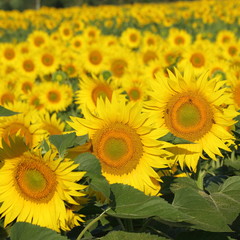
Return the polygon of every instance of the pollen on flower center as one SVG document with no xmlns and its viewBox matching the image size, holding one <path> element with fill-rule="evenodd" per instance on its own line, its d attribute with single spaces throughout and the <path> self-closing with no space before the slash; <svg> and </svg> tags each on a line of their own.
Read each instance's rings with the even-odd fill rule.
<svg viewBox="0 0 240 240">
<path fill-rule="evenodd" d="M 165 121 L 167 126 L 174 135 L 190 141 L 194 141 L 200 138 L 210 130 L 214 121 L 213 118 L 213 113 L 208 103 L 202 96 L 192 93 L 183 93 L 172 97 L 168 103 L 165 115 Z"/>
<path fill-rule="evenodd" d="M 16 169 L 15 173 L 16 187 L 21 196 L 31 201 L 40 202 L 48 202 L 53 196 L 55 192 L 57 183 L 55 173 L 43 162 L 39 161 L 35 161 L 35 159 L 27 159 L 20 162 Z"/>
<path fill-rule="evenodd" d="M 114 123 L 109 126 L 104 127 L 104 128 L 97 131 L 93 139 L 93 144 L 94 152 L 100 160 L 102 167 L 103 171 L 114 174 L 119 175 L 132 171 L 138 164 L 143 152 L 143 149 L 140 137 L 135 131 L 135 130 L 128 126 L 121 123 Z"/>
</svg>

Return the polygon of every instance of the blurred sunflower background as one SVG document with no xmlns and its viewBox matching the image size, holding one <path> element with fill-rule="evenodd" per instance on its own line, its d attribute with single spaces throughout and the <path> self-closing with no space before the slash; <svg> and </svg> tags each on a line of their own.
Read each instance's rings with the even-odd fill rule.
<svg viewBox="0 0 240 240">
<path fill-rule="evenodd" d="M 157 239 L 218 239 L 223 240 L 240 239 L 240 205 L 239 201 L 240 183 L 240 153 L 239 149 L 240 127 L 239 119 L 240 105 L 240 2 L 236 0 L 157 1 L 131 0 L 103 1 L 83 0 L 68 1 L 64 0 L 1 0 L 0 6 L 0 239 L 16 240 L 43 239 L 47 235 L 51 239 L 69 239 L 73 240 L 88 239 Z"/>
</svg>

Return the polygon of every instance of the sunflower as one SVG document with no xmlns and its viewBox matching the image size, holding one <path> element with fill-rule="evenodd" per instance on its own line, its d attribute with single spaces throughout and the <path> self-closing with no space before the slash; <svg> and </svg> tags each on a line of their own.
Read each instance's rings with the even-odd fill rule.
<svg viewBox="0 0 240 240">
<path fill-rule="evenodd" d="M 190 63 L 197 75 L 203 72 L 208 64 L 213 61 L 214 57 L 212 56 L 216 56 L 215 50 L 216 49 L 210 46 L 213 46 L 209 44 L 202 46 L 204 45 L 200 43 L 200 44 L 195 42 L 192 46 L 187 49 L 187 51 L 184 51 L 182 55 L 182 59 L 177 65 L 180 70 L 184 71 L 184 68 L 185 70 Z M 211 55 L 209 50 L 209 49 L 211 49 Z"/>
<path fill-rule="evenodd" d="M 124 90 L 125 90 L 130 101 L 141 102 L 145 101 L 147 98 L 147 91 L 148 87 L 149 87 L 145 78 L 146 77 L 143 77 L 141 73 L 137 73 L 137 71 L 133 72 L 135 73 L 126 74 L 126 75 L 124 78 L 123 85 L 122 83 L 123 89 Z"/>
<path fill-rule="evenodd" d="M 45 105 L 46 110 L 51 111 L 49 112 L 57 111 L 55 112 L 62 111 L 63 111 L 72 103 L 73 91 L 70 85 L 66 84 L 60 84 L 57 82 L 45 82 L 41 84 L 41 93 L 39 97 L 40 101 Z"/>
<path fill-rule="evenodd" d="M 172 46 L 181 47 L 187 47 L 191 44 L 192 38 L 192 37 L 189 33 L 184 30 L 175 28 L 170 28 L 169 34 L 168 37 L 168 41 Z"/>
<path fill-rule="evenodd" d="M 226 130 L 227 128 L 235 123 L 233 119 L 238 113 L 229 109 L 232 104 L 226 109 L 221 106 L 226 102 L 230 103 L 230 96 L 224 87 L 225 81 L 220 81 L 216 78 L 208 80 L 208 74 L 206 73 L 198 77 L 193 74 L 193 70 L 190 66 L 185 69 L 184 76 L 181 75 L 179 71 L 175 68 L 175 75 L 169 71 L 169 78 L 164 77 L 159 74 L 157 76 L 158 81 L 152 82 L 152 91 L 149 93 L 151 100 L 146 103 L 146 109 L 151 110 L 148 112 L 155 117 L 155 121 L 158 125 L 166 134 L 170 132 L 177 137 L 190 141 L 193 143 L 176 145 L 173 151 L 176 155 L 176 159 L 182 168 L 186 164 L 191 170 L 195 171 L 199 158 L 204 155 L 204 152 L 211 158 L 215 160 L 217 155 L 222 156 L 220 149 L 230 151 L 228 144 L 234 144 L 234 136 Z"/>
<path fill-rule="evenodd" d="M 232 41 L 227 43 L 222 47 L 223 49 L 223 56 L 224 56 L 226 60 L 230 60 L 231 61 L 232 59 L 237 57 L 240 56 L 240 42 L 239 40 L 237 41 Z"/>
<path fill-rule="evenodd" d="M 20 102 L 16 102 L 13 104 L 9 103 L 5 106 L 6 108 L 18 113 L 18 114 L 6 117 L 0 117 L 0 139 L 5 141 L 5 142 L 9 144 L 9 136 L 17 136 L 17 135 L 21 136 L 25 138 L 26 143 L 29 147 L 33 147 L 37 145 L 40 141 L 41 135 L 43 134 L 43 130 L 41 129 L 37 120 L 38 120 L 38 115 L 36 111 L 30 106 L 26 103 Z M 1 143 L 3 141 L 0 141 L 0 145 Z"/>
<path fill-rule="evenodd" d="M 238 68 L 230 69 L 228 76 L 228 84 L 230 87 L 230 91 L 233 97 L 234 103 L 236 110 L 239 110 L 240 108 L 240 67 Z M 237 76 L 236 73 L 236 72 L 238 72 Z"/>
<path fill-rule="evenodd" d="M 120 37 L 120 40 L 123 45 L 132 49 L 134 48 L 138 48 L 140 46 L 141 42 L 141 32 L 138 30 L 134 28 L 130 28 L 130 27 L 123 31 Z"/>
<path fill-rule="evenodd" d="M 117 89 L 111 78 L 105 80 L 101 74 L 99 77 L 92 75 L 92 77 L 82 75 L 80 80 L 79 81 L 79 90 L 76 91 L 76 104 L 79 104 L 79 108 L 83 111 L 83 115 L 87 109 L 88 109 L 93 112 L 95 111 L 96 107 L 97 101 L 100 97 L 104 99 L 106 98 L 110 100 L 111 100 L 113 92 L 115 91 L 117 92 L 119 97 L 122 90 L 121 89 Z"/>
<path fill-rule="evenodd" d="M 162 53 L 157 46 L 144 46 L 142 47 L 141 47 L 139 51 L 139 55 L 138 58 L 140 58 L 143 65 L 147 65 L 152 61 L 157 60 L 161 57 L 159 55 L 163 54 Z"/>
<path fill-rule="evenodd" d="M 106 70 L 109 70 L 111 73 L 115 81 L 121 85 L 121 78 L 123 78 L 125 74 L 133 69 L 136 65 L 137 64 L 136 61 L 132 61 L 132 59 L 133 59 L 137 60 L 136 55 L 125 47 L 122 47 L 118 45 L 116 46 L 112 46 L 111 50 L 109 53 L 108 61 L 108 65 Z"/>
<path fill-rule="evenodd" d="M 101 34 L 101 30 L 95 26 L 88 26 L 84 28 L 83 35 L 88 43 L 92 43 L 96 41 L 100 38 Z"/>
<path fill-rule="evenodd" d="M 70 40 L 69 44 L 69 48 L 70 48 L 74 51 L 79 52 L 85 47 L 86 43 L 86 39 L 81 35 L 77 35 L 75 36 Z"/>
<path fill-rule="evenodd" d="M 0 55 L 1 59 L 0 61 L 3 63 L 13 63 L 13 65 L 16 61 L 18 54 L 19 54 L 18 49 L 17 49 L 15 44 L 9 43 L 1 43 L 0 46 Z"/>
<path fill-rule="evenodd" d="M 46 46 L 47 46 L 48 43 L 50 39 L 49 35 L 44 31 L 36 30 L 34 31 L 28 35 L 27 42 L 31 43 L 30 44 L 30 48 L 31 47 L 34 49 L 40 49 Z"/>
<path fill-rule="evenodd" d="M 40 124 L 40 128 L 44 130 L 47 133 L 43 135 L 47 135 L 45 136 L 54 135 L 59 135 L 63 134 L 65 126 L 64 122 L 60 122 L 62 121 L 58 118 L 56 113 L 55 113 L 51 115 L 50 114 L 49 112 L 45 112 L 45 113 L 39 115 L 40 121 L 39 119 Z"/>
<path fill-rule="evenodd" d="M 59 35 L 60 35 L 62 40 L 64 41 L 68 41 L 72 38 L 74 33 L 73 32 L 72 25 L 71 23 L 67 21 L 63 21 L 59 27 L 58 29 Z"/>
<path fill-rule="evenodd" d="M 21 96 L 21 99 L 25 99 L 27 94 L 28 95 L 31 92 L 34 87 L 35 83 L 35 79 L 23 77 L 21 77 L 16 84 L 16 90 L 17 96 Z"/>
<path fill-rule="evenodd" d="M 4 218 L 4 226 L 6 226 L 14 221 L 21 222 L 27 222 L 44 227 L 50 228 L 56 231 L 60 232 L 61 229 L 68 230 L 74 225 L 79 225 L 82 215 L 75 215 L 66 205 L 66 203 L 78 205 L 73 197 L 81 197 L 84 195 L 81 191 L 86 187 L 77 183 L 83 176 L 85 172 L 74 172 L 73 170 L 77 168 L 78 164 L 74 164 L 74 162 L 66 159 L 56 159 L 56 153 L 50 151 L 43 155 L 39 151 L 28 150 L 15 152 L 20 147 L 17 141 L 7 150 L 9 153 L 9 157 L 3 157 L 4 164 L 0 170 L 0 202 L 2 202 L 0 209 L 1 217 Z M 7 151 L 3 148 L 0 153 Z"/>
<path fill-rule="evenodd" d="M 216 43 L 221 46 L 222 46 L 229 43 L 229 42 L 237 40 L 236 39 L 236 37 L 234 32 L 229 30 L 222 30 L 218 32 L 216 36 Z"/>
<path fill-rule="evenodd" d="M 28 105 L 33 107 L 37 110 L 41 112 L 43 111 L 47 111 L 45 109 L 45 106 L 43 102 L 41 101 L 39 93 L 43 90 L 42 89 L 41 84 L 35 84 L 32 89 L 30 93 L 26 95 L 26 101 L 28 104 Z"/>
<path fill-rule="evenodd" d="M 161 59 L 151 61 L 148 65 L 143 67 L 143 76 L 144 74 L 145 78 L 149 80 L 149 82 L 157 80 L 156 79 L 156 74 L 159 73 L 164 73 L 165 66 L 164 68 L 162 58 L 159 58 Z"/>
<path fill-rule="evenodd" d="M 143 33 L 142 40 L 142 46 L 145 47 L 159 47 L 157 46 L 161 45 L 162 41 L 163 41 L 161 37 L 158 35 L 148 31 L 146 31 Z"/>
<path fill-rule="evenodd" d="M 106 56 L 107 52 L 104 49 L 104 43 L 100 41 L 96 42 L 95 42 L 85 47 L 86 48 L 82 50 L 81 55 L 82 60 L 85 71 L 90 72 L 88 73 L 98 74 L 104 70 L 106 69 Z"/>
<path fill-rule="evenodd" d="M 39 70 L 37 62 L 36 56 L 30 53 L 31 54 L 22 54 L 17 61 L 18 61 L 18 70 L 20 75 L 24 77 L 35 79 L 37 76 L 39 72 Z"/>
<path fill-rule="evenodd" d="M 15 102 L 16 98 L 16 95 L 14 91 L 13 92 L 11 88 L 10 90 L 8 86 L 5 82 L 5 84 L 1 84 L 0 93 L 0 105 L 4 105 L 10 102 L 11 103 Z"/>
<path fill-rule="evenodd" d="M 60 58 L 59 54 L 55 49 L 53 46 L 44 48 L 38 53 L 37 61 L 38 63 L 39 73 L 41 73 L 41 76 L 54 73 L 58 68 L 60 63 Z"/>
<path fill-rule="evenodd" d="M 153 168 L 164 168 L 171 162 L 166 158 L 170 155 L 165 149 L 167 143 L 156 140 L 163 135 L 161 129 L 156 130 L 151 127 L 153 123 L 151 118 L 141 112 L 141 105 L 131 102 L 126 104 L 124 100 L 119 100 L 115 94 L 113 94 L 111 102 L 106 98 L 105 101 L 101 98 L 97 101 L 96 113 L 86 112 L 85 118 L 71 117 L 72 122 L 68 122 L 71 127 L 75 130 L 78 136 L 88 134 L 93 146 L 93 152 L 100 162 L 102 169 L 102 173 L 110 183 L 121 183 L 130 185 L 142 191 L 148 195 L 157 195 L 160 189 L 159 182 L 160 178 Z"/>
</svg>

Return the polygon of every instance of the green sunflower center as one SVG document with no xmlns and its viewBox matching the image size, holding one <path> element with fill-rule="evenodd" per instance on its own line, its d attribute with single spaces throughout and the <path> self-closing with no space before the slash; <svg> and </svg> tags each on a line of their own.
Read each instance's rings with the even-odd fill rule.
<svg viewBox="0 0 240 240">
<path fill-rule="evenodd" d="M 103 58 L 102 59 L 102 55 L 99 51 L 95 50 L 91 52 L 89 56 L 89 60 L 93 65 L 97 65 L 101 63 Z"/>
<path fill-rule="evenodd" d="M 129 91 L 129 96 L 131 100 L 138 100 L 139 99 L 141 94 L 140 93 L 139 89 L 134 88 Z"/>
<path fill-rule="evenodd" d="M 213 113 L 209 103 L 205 99 L 204 97 L 197 93 L 191 92 L 187 93 L 178 94 L 172 97 L 168 103 L 166 107 L 165 116 L 165 121 L 166 125 L 172 133 L 176 136 L 190 141 L 194 141 L 198 140 L 206 134 L 211 128 L 214 121 L 213 117 Z"/>
<path fill-rule="evenodd" d="M 59 102 L 61 97 L 60 98 L 60 94 L 56 91 L 49 91 L 48 96 L 48 100 L 51 102 L 55 103 Z"/>
<path fill-rule="evenodd" d="M 201 118 L 201 116 L 198 108 L 194 105 L 190 103 L 186 103 L 179 107 L 179 108 L 177 112 L 178 121 L 182 126 L 186 127 L 190 127 L 195 125 L 198 124 Z"/>
<path fill-rule="evenodd" d="M 26 60 L 22 63 L 24 64 L 22 65 L 24 70 L 27 72 L 32 72 L 33 71 L 35 66 L 34 67 L 34 63 L 30 60 Z"/>
<path fill-rule="evenodd" d="M 110 138 L 105 142 L 104 149 L 104 153 L 106 156 L 114 161 L 118 161 L 119 160 L 128 152 L 128 148 L 126 143 L 123 139 L 119 138 L 120 139 L 114 138 Z"/>
<path fill-rule="evenodd" d="M 120 123 L 113 123 L 98 130 L 95 134 L 93 138 L 93 149 L 95 154 L 99 159 L 101 163 L 103 171 L 110 174 L 119 175 L 126 174 L 130 172 L 136 168 L 143 153 L 143 148 L 140 136 L 136 132 L 134 129 L 127 125 Z"/>
<path fill-rule="evenodd" d="M 192 55 L 190 59 L 190 61 L 194 67 L 199 68 L 203 66 L 204 66 L 205 62 L 205 59 L 202 53 L 196 53 L 192 54 Z"/>
<path fill-rule="evenodd" d="M 56 174 L 52 171 L 50 167 L 44 163 L 41 159 L 34 155 L 31 156 L 26 154 L 22 155 L 18 165 L 16 168 L 14 177 L 16 182 L 16 188 L 21 196 L 24 198 L 37 203 L 45 203 L 49 202 L 52 198 L 55 192 L 57 183 L 56 178 Z"/>
<path fill-rule="evenodd" d="M 44 190 L 44 189 L 46 186 L 46 180 L 42 174 L 38 171 L 33 169 L 34 170 L 30 170 L 26 171 L 23 177 L 24 184 L 30 189 L 33 191 L 39 191 Z"/>
</svg>

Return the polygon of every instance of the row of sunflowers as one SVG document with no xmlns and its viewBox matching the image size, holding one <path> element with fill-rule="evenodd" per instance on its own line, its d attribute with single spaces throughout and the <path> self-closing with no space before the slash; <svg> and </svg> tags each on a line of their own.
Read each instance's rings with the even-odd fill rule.
<svg viewBox="0 0 240 240">
<path fill-rule="evenodd" d="M 136 4 L 119 6 L 77 7 L 62 9 L 42 8 L 38 10 L 12 11 L 0 11 L 0 164 L 0 204 L 1 232 L 4 239 L 19 240 L 38 239 L 124 239 L 190 239 L 194 236 L 199 239 L 240 239 L 239 221 L 240 205 L 239 201 L 240 183 L 239 141 L 240 75 L 239 4 L 238 0 L 224 1 L 203 1 L 179 2 L 168 4 Z"/>
</svg>

